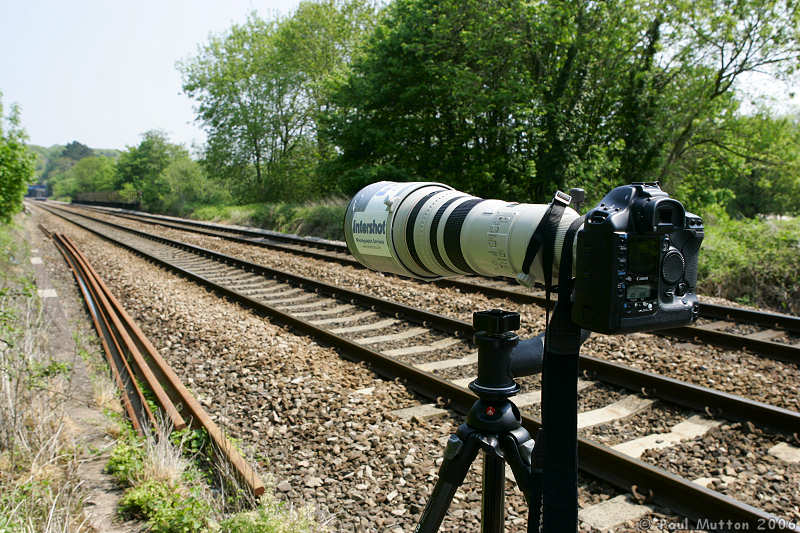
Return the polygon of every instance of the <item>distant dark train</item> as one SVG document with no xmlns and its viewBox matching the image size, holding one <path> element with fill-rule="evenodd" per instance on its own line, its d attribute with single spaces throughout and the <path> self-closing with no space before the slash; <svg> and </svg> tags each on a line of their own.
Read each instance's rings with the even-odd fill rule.
<svg viewBox="0 0 800 533">
<path fill-rule="evenodd" d="M 26 197 L 40 200 L 44 200 L 47 196 L 46 186 L 42 185 L 29 185 L 27 190 Z"/>
<path fill-rule="evenodd" d="M 136 210 L 140 210 L 140 202 L 137 194 L 137 198 L 134 202 L 128 197 L 123 195 L 116 191 L 96 191 L 94 192 L 88 192 L 76 193 L 72 199 L 71 203 L 77 204 L 92 205 L 125 209 Z"/>
</svg>

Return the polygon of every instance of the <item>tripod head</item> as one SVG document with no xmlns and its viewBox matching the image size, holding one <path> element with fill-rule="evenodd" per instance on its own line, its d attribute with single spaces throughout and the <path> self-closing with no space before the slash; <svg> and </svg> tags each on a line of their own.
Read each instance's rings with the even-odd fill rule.
<svg viewBox="0 0 800 533">
<path fill-rule="evenodd" d="M 513 332 L 520 328 L 520 317 L 518 313 L 504 311 L 496 308 L 488 311 L 474 312 L 473 317 L 473 325 L 475 330 L 474 341 L 478 348 L 478 378 L 469 384 L 469 388 L 483 400 L 504 400 L 520 391 L 520 386 L 513 380 L 512 365 L 512 352 L 519 342 L 519 336 Z"/>
<path fill-rule="evenodd" d="M 478 376 L 468 387 L 482 399 L 505 399 L 519 392 L 520 386 L 512 379 L 542 373 L 545 347 L 545 333 L 523 341 L 513 332 L 521 327 L 519 313 L 495 309 L 473 313 L 473 325 L 475 330 L 474 341 L 478 348 Z M 587 330 L 581 330 L 579 341 L 581 345 L 592 333 Z"/>
</svg>

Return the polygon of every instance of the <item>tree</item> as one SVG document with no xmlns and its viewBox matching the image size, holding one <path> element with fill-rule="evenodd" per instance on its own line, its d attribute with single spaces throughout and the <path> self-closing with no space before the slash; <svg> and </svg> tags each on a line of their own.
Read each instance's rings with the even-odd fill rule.
<svg viewBox="0 0 800 533">
<path fill-rule="evenodd" d="M 170 143 L 165 133 L 157 130 L 151 130 L 143 134 L 143 138 L 139 145 L 134 147 L 129 146 L 126 151 L 121 154 L 117 162 L 117 181 L 115 185 L 115 189 L 132 189 L 140 192 L 142 206 L 146 209 L 158 211 L 163 209 L 163 201 L 168 189 L 163 177 L 163 172 L 174 159 L 188 157 L 188 152 L 181 146 Z"/>
<path fill-rule="evenodd" d="M 646 68 L 647 61 L 637 59 L 648 51 L 641 41 L 647 27 L 646 13 L 626 13 L 619 3 L 532 3 L 516 0 L 493 2 L 442 0 L 435 2 L 400 0 L 391 6 L 385 23 L 378 28 L 363 59 L 355 63 L 353 74 L 334 96 L 335 110 L 330 115 L 327 132 L 343 153 L 333 172 L 357 176 L 345 192 L 361 187 L 358 175 L 373 179 L 375 174 L 359 172 L 362 167 L 372 165 L 389 170 L 404 169 L 410 178 L 442 180 L 481 195 L 512 195 L 520 199 L 539 200 L 568 183 L 579 186 L 618 169 L 618 161 L 613 160 L 621 139 L 608 131 L 611 100 L 617 102 L 622 91 L 621 83 L 637 62 Z"/>
<path fill-rule="evenodd" d="M 8 223 L 12 216 L 21 209 L 23 196 L 27 185 L 33 178 L 34 166 L 34 155 L 26 146 L 27 135 L 21 126 L 19 108 L 12 104 L 9 115 L 5 114 L 2 102 L 2 93 L 0 93 L 0 222 Z"/>
<path fill-rule="evenodd" d="M 74 140 L 65 146 L 55 146 L 48 150 L 49 154 L 44 169 L 39 178 L 39 182 L 48 186 L 49 191 L 53 191 L 57 182 L 64 180 L 68 171 L 80 160 L 87 157 L 91 157 L 95 155 L 93 150 L 87 146 Z M 64 186 L 59 186 L 59 191 L 64 192 Z M 55 147 L 55 153 L 52 152 Z"/>
<path fill-rule="evenodd" d="M 76 164 L 52 182 L 53 194 L 56 198 L 74 197 L 76 193 L 86 192 L 109 191 L 114 190 L 116 183 L 116 169 L 113 160 L 104 156 L 92 157 L 81 158 Z"/>
<path fill-rule="evenodd" d="M 165 184 L 168 192 L 165 196 L 163 203 L 165 212 L 181 216 L 186 214 L 187 210 L 192 204 L 209 203 L 223 203 L 230 200 L 230 195 L 215 181 L 210 180 L 205 173 L 202 166 L 187 156 L 174 159 L 162 172 L 162 180 Z"/>
<path fill-rule="evenodd" d="M 75 161 L 79 161 L 84 158 L 91 157 L 95 155 L 92 149 L 85 145 L 77 141 L 72 141 L 65 146 L 61 156 Z"/>
<path fill-rule="evenodd" d="M 351 193 L 366 181 L 386 174 L 417 179 L 442 180 L 479 195 L 501 195 L 541 202 L 557 188 L 585 186 L 595 198 L 619 183 L 655 179 L 679 182 L 679 163 L 691 151 L 694 140 L 708 135 L 719 123 L 718 118 L 735 110 L 734 86 L 743 73 L 771 67 L 778 74 L 790 72 L 798 57 L 798 6 L 775 0 L 704 0 L 697 2 L 618 0 L 603 2 L 501 0 L 492 3 L 475 0 L 396 0 L 350 76 L 335 93 L 325 132 L 342 153 L 330 172 L 345 176 L 345 192 Z"/>
<path fill-rule="evenodd" d="M 700 210 L 715 207 L 734 217 L 751 217 L 768 214 L 800 214 L 800 117 L 773 117 L 763 110 L 752 116 L 731 116 L 718 127 L 711 138 L 694 138 L 692 148 L 680 162 L 682 179 L 676 191 L 690 209 Z"/>
<path fill-rule="evenodd" d="M 309 190 L 315 159 L 324 158 L 330 151 L 317 136 L 319 112 L 327 106 L 326 89 L 330 79 L 342 76 L 374 17 L 374 8 L 363 0 L 338 1 L 329 0 L 321 2 L 301 2 L 296 12 L 289 18 L 266 21 L 253 14 L 242 25 L 235 25 L 225 34 L 212 37 L 195 58 L 178 64 L 184 80 L 183 90 L 197 101 L 198 118 L 208 133 L 205 162 L 208 173 L 227 179 L 239 196 L 250 198 L 296 199 L 301 191 Z"/>
</svg>

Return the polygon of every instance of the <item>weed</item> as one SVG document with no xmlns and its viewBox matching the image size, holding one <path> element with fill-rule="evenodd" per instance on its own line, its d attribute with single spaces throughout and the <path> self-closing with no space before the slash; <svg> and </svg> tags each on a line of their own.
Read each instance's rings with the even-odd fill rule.
<svg viewBox="0 0 800 533">
<path fill-rule="evenodd" d="M 207 525 L 212 514 L 212 510 L 208 502 L 194 493 L 185 494 L 179 488 L 165 481 L 153 480 L 148 480 L 126 491 L 119 504 L 120 512 L 125 518 L 135 518 L 147 520 L 151 530 L 156 533 L 186 533 L 204 530 Z"/>
<path fill-rule="evenodd" d="M 71 365 L 54 358 L 48 353 L 46 341 L 47 334 L 41 306 L 33 279 L 23 267 L 27 262 L 28 253 L 19 231 L 14 227 L 2 225 L 0 231 L 0 341 L 0 416 L 0 531 L 83 531 L 80 481 L 76 473 L 80 457 L 78 450 L 69 439 L 70 423 L 64 412 L 64 392 L 68 390 L 72 374 Z"/>
</svg>

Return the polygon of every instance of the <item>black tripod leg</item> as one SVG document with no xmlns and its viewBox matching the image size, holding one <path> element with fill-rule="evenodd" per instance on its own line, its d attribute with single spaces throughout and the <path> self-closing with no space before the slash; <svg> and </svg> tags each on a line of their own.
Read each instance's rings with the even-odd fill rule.
<svg viewBox="0 0 800 533">
<path fill-rule="evenodd" d="M 416 533 L 437 533 L 455 493 L 463 481 L 480 448 L 480 442 L 473 437 L 474 431 L 462 424 L 455 435 L 451 435 L 444 453 L 444 460 L 439 471 L 439 477 L 418 524 L 415 530 Z"/>
<path fill-rule="evenodd" d="M 502 445 L 506 460 L 513 472 L 518 487 L 525 497 L 529 509 L 528 520 L 528 533 L 538 533 L 540 521 L 541 495 L 541 477 L 532 468 L 532 455 L 534 447 L 534 442 L 525 428 L 520 427 L 507 433 L 503 438 Z"/>
<path fill-rule="evenodd" d="M 529 522 L 528 533 L 539 533 L 541 525 L 543 493 L 543 465 L 545 464 L 544 453 L 544 442 L 545 432 L 541 427 L 537 433 L 531 461 L 531 474 L 533 486 L 529 506 Z"/>
<path fill-rule="evenodd" d="M 504 525 L 504 500 L 505 462 L 503 458 L 497 454 L 495 450 L 486 450 L 484 458 L 482 498 L 482 510 L 481 533 L 503 533 Z"/>
</svg>

